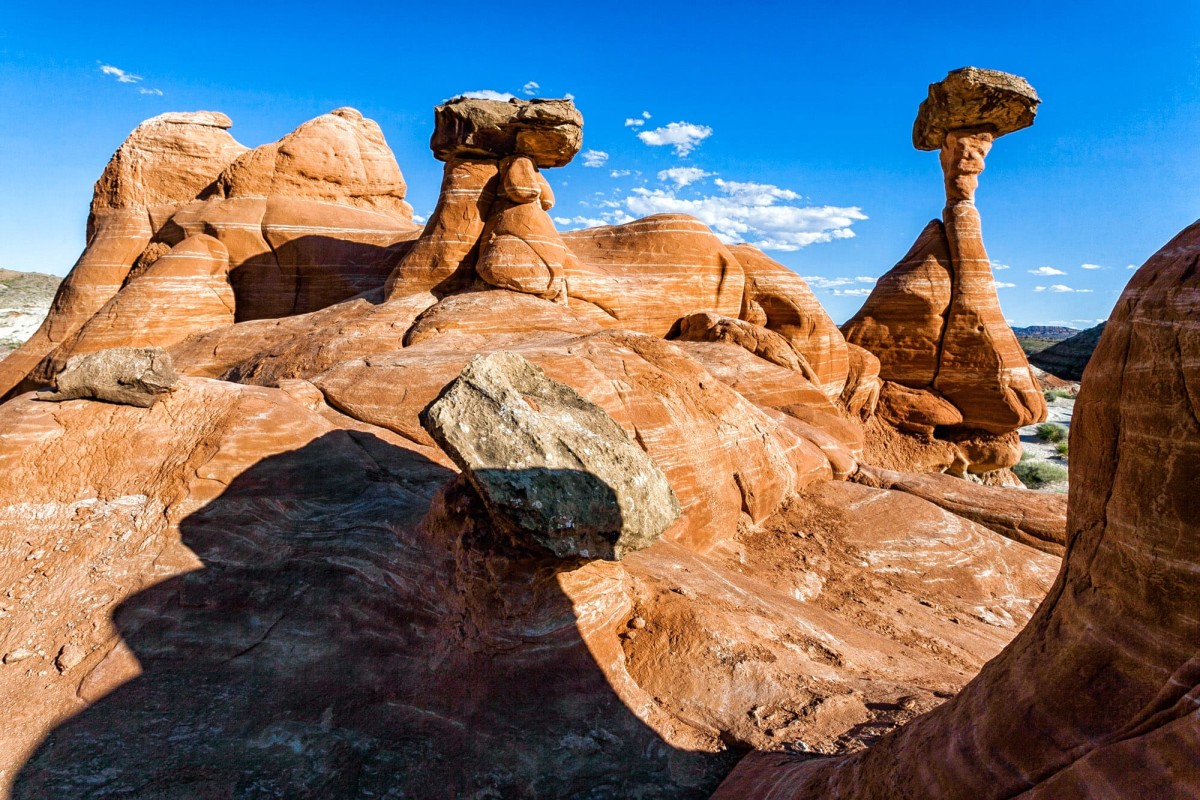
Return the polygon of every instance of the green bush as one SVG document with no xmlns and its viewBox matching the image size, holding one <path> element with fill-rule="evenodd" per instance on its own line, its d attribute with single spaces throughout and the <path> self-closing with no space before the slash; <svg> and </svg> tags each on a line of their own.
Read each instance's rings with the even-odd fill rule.
<svg viewBox="0 0 1200 800">
<path fill-rule="evenodd" d="M 1045 442 L 1061 442 L 1066 440 L 1068 433 L 1067 429 L 1063 426 L 1055 423 L 1043 423 L 1037 427 L 1035 433 L 1038 439 Z"/>
<path fill-rule="evenodd" d="M 1029 453 L 1028 451 L 1022 450 L 1020 461 L 1023 462 L 1033 457 L 1033 454 Z"/>
<path fill-rule="evenodd" d="M 1062 398 L 1072 399 L 1073 395 L 1070 391 L 1063 389 L 1048 389 L 1043 392 L 1046 403 L 1052 403 L 1055 399 Z"/>
<path fill-rule="evenodd" d="M 1069 472 L 1064 468 L 1047 462 L 1022 462 L 1013 467 L 1013 471 L 1024 484 L 1031 488 L 1038 488 L 1051 483 L 1066 480 Z"/>
<path fill-rule="evenodd" d="M 1068 442 L 1065 441 L 1058 443 L 1055 447 L 1056 452 L 1061 456 L 1066 457 L 1068 456 Z"/>
</svg>

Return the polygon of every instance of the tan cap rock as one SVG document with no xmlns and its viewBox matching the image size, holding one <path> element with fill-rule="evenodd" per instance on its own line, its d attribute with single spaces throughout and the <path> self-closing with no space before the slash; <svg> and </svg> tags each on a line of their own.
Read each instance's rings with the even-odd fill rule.
<svg viewBox="0 0 1200 800">
<path fill-rule="evenodd" d="M 987 128 L 997 137 L 1032 125 L 1040 99 L 1034 89 L 1024 78 L 1004 72 L 973 67 L 952 70 L 942 82 L 930 84 L 928 98 L 921 103 L 913 130 L 913 143 L 918 150 L 939 150 L 948 131 L 967 128 Z"/>
<path fill-rule="evenodd" d="M 564 166 L 578 153 L 582 145 L 583 116 L 569 99 L 543 99 L 502 101 L 467 98 L 456 98 L 435 108 L 435 128 L 430 144 L 436 158 L 446 162 L 458 157 L 502 158 L 513 155 L 528 155 L 540 168 Z"/>
</svg>

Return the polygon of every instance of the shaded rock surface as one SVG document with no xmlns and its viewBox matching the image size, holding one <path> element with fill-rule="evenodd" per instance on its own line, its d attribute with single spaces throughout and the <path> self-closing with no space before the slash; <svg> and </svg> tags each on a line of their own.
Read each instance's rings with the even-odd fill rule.
<svg viewBox="0 0 1200 800">
<path fill-rule="evenodd" d="M 619 558 L 652 544 L 679 515 L 679 504 L 662 472 L 602 409 L 584 399 L 570 387 L 548 379 L 540 369 L 515 353 L 500 352 L 473 358 L 459 375 L 421 415 L 421 424 L 459 467 L 480 495 L 496 526 L 508 530 L 519 544 L 536 544 L 559 558 Z"/>
<path fill-rule="evenodd" d="M 1200 785 L 1193 756 L 1200 743 L 1200 721 L 1195 700 L 1200 691 L 1196 654 L 1200 625 L 1191 611 L 1197 602 L 1200 543 L 1195 475 L 1200 467 L 1200 429 L 1194 400 L 1200 386 L 1200 333 L 1196 313 L 1200 252 L 1199 222 L 1182 232 L 1137 272 L 1118 301 L 1083 380 L 1071 432 L 1073 472 L 1069 498 L 1066 557 L 1053 589 L 1027 627 L 957 697 L 870 750 L 847 758 L 801 762 L 781 756 L 756 756 L 743 762 L 715 796 L 733 798 L 891 798 L 929 796 L 952 798 L 1062 798 L 1185 797 Z"/>
</svg>

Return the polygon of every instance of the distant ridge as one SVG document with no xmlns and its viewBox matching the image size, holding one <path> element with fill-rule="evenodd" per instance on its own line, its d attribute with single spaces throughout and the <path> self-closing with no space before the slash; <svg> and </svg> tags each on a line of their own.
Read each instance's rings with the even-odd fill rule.
<svg viewBox="0 0 1200 800">
<path fill-rule="evenodd" d="M 1102 323 L 1095 327 L 1078 333 L 1071 337 L 1029 356 L 1029 361 L 1036 366 L 1064 380 L 1075 381 L 1081 380 L 1083 372 L 1097 345 L 1106 323 Z"/>
</svg>

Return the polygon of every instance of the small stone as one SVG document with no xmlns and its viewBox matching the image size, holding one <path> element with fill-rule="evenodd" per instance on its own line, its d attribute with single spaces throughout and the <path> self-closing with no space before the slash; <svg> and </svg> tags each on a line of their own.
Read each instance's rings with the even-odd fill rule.
<svg viewBox="0 0 1200 800">
<path fill-rule="evenodd" d="M 14 663 L 26 660 L 37 656 L 34 651 L 24 648 L 18 648 L 4 655 L 2 660 L 4 664 Z"/>
<path fill-rule="evenodd" d="M 86 655 L 86 653 L 83 648 L 77 645 L 68 643 L 61 648 L 55 660 L 55 665 L 60 673 L 65 673 L 82 662 Z"/>
<path fill-rule="evenodd" d="M 630 627 L 637 629 L 642 629 L 646 627 L 646 621 L 642 616 L 638 616 L 631 619 L 629 623 Z"/>
</svg>

